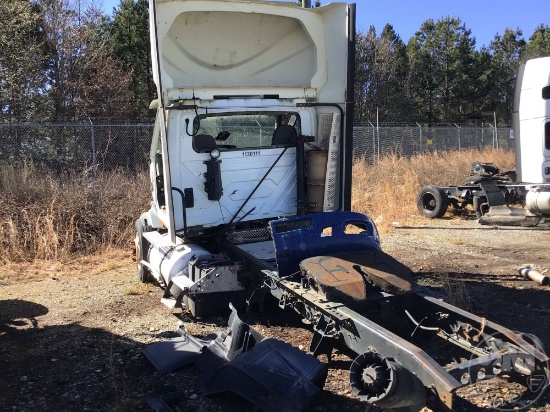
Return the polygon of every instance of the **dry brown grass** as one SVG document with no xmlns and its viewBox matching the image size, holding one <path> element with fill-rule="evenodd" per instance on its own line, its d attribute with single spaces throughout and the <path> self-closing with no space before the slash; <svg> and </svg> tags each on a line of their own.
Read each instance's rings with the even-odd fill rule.
<svg viewBox="0 0 550 412">
<path fill-rule="evenodd" d="M 127 268 L 134 258 L 130 248 L 118 247 L 103 247 L 95 253 L 86 255 L 82 254 L 76 254 L 56 261 L 50 260 L 36 259 L 32 261 L 11 261 L 6 263 L 1 266 L 0 275 L 0 286 L 33 280 L 52 279 L 60 279 L 75 276 L 81 278 L 90 277 L 113 270 L 121 270 Z"/>
<path fill-rule="evenodd" d="M 417 155 L 410 158 L 400 157 L 395 155 L 387 156 L 374 165 L 369 165 L 363 161 L 356 162 L 353 171 L 352 209 L 368 215 L 374 219 L 382 232 L 387 231 L 396 221 L 401 224 L 415 221 L 418 217 L 418 212 L 416 208 L 416 195 L 421 187 L 430 184 L 443 186 L 462 185 L 465 179 L 470 172 L 472 161 L 494 162 L 501 171 L 514 170 L 514 152 L 492 149 L 481 150 L 467 150 Z"/>
<path fill-rule="evenodd" d="M 140 173 L 136 176 L 118 172 L 101 173 L 95 181 L 85 176 L 68 176 L 58 177 L 42 172 L 31 165 L 18 168 L 6 165 L 0 167 L 0 265 L 17 262 L 54 261 L 69 262 L 81 256 L 90 255 L 113 247 L 129 250 L 135 219 L 147 208 L 150 201 L 150 193 L 147 172 Z M 483 151 L 466 150 L 459 152 L 450 152 L 426 154 L 407 158 L 389 155 L 373 166 L 357 161 L 353 171 L 353 210 L 364 213 L 375 219 L 382 232 L 388 230 L 393 222 L 408 223 L 418 218 L 415 201 L 416 195 L 420 187 L 427 184 L 448 185 L 462 184 L 474 160 L 493 162 L 503 170 L 512 170 L 514 162 L 513 153 L 499 150 L 489 150 Z"/>
<path fill-rule="evenodd" d="M 101 173 L 95 181 L 85 176 L 70 176 L 55 177 L 48 173 L 41 172 L 31 165 L 18 168 L 4 165 L 0 167 L 0 263 L 17 262 L 28 262 L 36 260 L 65 260 L 74 255 L 91 254 L 109 247 L 127 247 L 132 235 L 134 221 L 147 206 L 150 196 L 149 185 L 146 172 L 130 176 L 122 172 Z"/>
</svg>

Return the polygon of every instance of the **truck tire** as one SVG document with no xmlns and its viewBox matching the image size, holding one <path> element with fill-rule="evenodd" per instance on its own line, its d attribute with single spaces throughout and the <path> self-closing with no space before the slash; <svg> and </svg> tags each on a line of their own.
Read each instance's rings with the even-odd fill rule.
<svg viewBox="0 0 550 412">
<path fill-rule="evenodd" d="M 447 211 L 449 204 L 449 200 L 446 194 L 441 187 L 432 185 L 422 187 L 417 196 L 416 202 L 419 213 L 423 216 L 430 219 L 441 218 Z"/>
<path fill-rule="evenodd" d="M 143 234 L 145 230 L 144 226 L 138 218 L 135 223 L 135 236 L 134 240 L 135 244 L 135 256 L 137 267 L 137 274 L 140 281 L 144 283 L 152 283 L 155 279 L 147 267 L 140 263 L 144 258 L 144 241 Z"/>
</svg>

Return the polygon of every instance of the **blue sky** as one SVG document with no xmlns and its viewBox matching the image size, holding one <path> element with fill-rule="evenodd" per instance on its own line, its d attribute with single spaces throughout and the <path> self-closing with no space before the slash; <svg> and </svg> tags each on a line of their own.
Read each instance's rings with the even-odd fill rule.
<svg viewBox="0 0 550 412">
<path fill-rule="evenodd" d="M 356 0 L 357 8 L 357 29 L 364 32 L 368 30 L 370 25 L 374 25 L 379 34 L 386 23 L 392 24 L 395 30 L 405 42 L 417 31 L 425 20 L 431 18 L 435 21 L 448 16 L 460 18 L 476 39 L 476 46 L 488 45 L 496 33 L 502 34 L 506 28 L 514 29 L 519 28 L 523 30 L 524 39 L 528 39 L 538 25 L 542 23 L 550 26 L 550 0 L 422 0 L 418 1 L 410 0 Z M 103 0 L 105 13 L 111 14 L 113 8 L 119 4 L 119 0 Z M 322 1 L 323 5 L 330 1 Z"/>
</svg>

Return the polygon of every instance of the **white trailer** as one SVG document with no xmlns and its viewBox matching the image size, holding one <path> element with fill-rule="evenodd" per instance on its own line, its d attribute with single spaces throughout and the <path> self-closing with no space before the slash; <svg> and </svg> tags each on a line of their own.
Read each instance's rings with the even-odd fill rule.
<svg viewBox="0 0 550 412">
<path fill-rule="evenodd" d="M 516 182 L 528 182 L 534 184 L 550 183 L 550 56 L 531 60 L 520 66 L 517 74 L 513 112 L 513 122 L 516 153 Z M 545 213 L 550 214 L 550 207 Z"/>
</svg>

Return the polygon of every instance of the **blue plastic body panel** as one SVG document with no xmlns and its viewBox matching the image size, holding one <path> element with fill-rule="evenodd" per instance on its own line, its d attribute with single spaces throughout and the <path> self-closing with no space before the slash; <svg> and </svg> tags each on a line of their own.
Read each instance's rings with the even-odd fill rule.
<svg viewBox="0 0 550 412">
<path fill-rule="evenodd" d="M 269 223 L 272 233 L 276 255 L 278 270 L 281 277 L 290 275 L 299 271 L 299 263 L 306 258 L 322 255 L 330 256 L 337 253 L 367 250 L 381 250 L 377 229 L 371 219 L 365 215 L 355 212 L 329 212 L 274 220 Z M 363 230 L 357 233 L 349 233 L 348 229 L 350 224 Z"/>
</svg>

